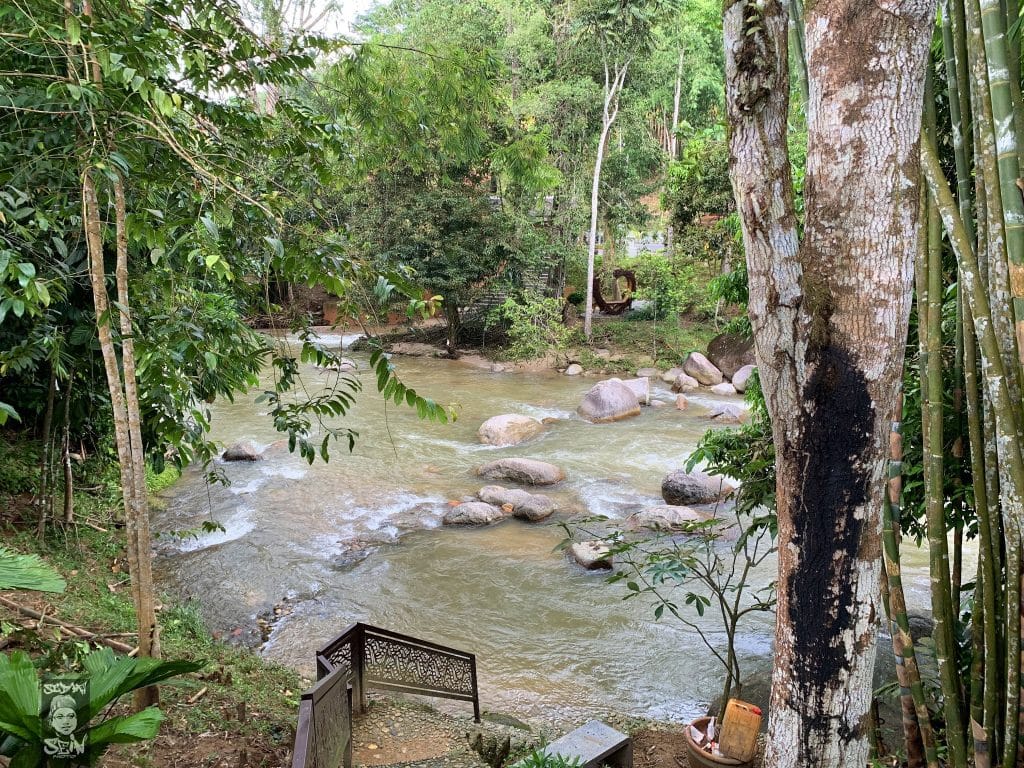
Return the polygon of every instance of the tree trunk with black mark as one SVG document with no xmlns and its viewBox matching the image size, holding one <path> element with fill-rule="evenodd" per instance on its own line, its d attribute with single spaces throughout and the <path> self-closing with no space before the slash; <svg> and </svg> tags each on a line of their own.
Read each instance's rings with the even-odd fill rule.
<svg viewBox="0 0 1024 768">
<path fill-rule="evenodd" d="M 772 419 L 776 450 L 779 572 L 772 703 L 764 765 L 770 768 L 819 766 L 861 768 L 867 761 L 871 683 L 879 605 L 880 523 L 889 429 L 902 369 L 918 220 L 918 142 L 924 87 L 924 66 L 936 8 L 931 0 L 891 0 L 868 4 L 847 0 L 822 0 L 804 9 L 809 95 L 804 239 L 799 243 L 786 145 L 788 104 L 787 15 L 781 0 L 728 2 L 724 19 L 731 175 L 744 235 L 750 285 L 750 312 L 760 373 Z"/>
</svg>

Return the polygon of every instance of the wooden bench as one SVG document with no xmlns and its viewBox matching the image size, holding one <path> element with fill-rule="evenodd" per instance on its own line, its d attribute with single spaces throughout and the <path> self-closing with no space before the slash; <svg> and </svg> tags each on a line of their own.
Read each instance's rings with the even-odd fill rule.
<svg viewBox="0 0 1024 768">
<path fill-rule="evenodd" d="M 606 765 L 618 768 L 632 768 L 633 764 L 632 743 L 630 738 L 598 720 L 593 720 L 572 731 L 546 746 L 543 752 L 550 756 L 560 756 L 570 761 L 574 758 L 579 759 L 581 768 L 599 768 Z"/>
</svg>

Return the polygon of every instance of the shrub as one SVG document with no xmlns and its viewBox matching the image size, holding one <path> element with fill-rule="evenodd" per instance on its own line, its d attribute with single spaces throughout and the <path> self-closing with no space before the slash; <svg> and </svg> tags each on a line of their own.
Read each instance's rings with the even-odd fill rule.
<svg viewBox="0 0 1024 768">
<path fill-rule="evenodd" d="M 683 313 L 692 313 L 703 316 L 711 316 L 714 307 L 707 290 L 706 278 L 701 274 L 701 267 L 694 262 L 681 262 L 674 264 L 662 253 L 648 252 L 640 255 L 624 266 L 633 270 L 637 280 L 636 299 L 652 301 L 652 310 L 639 311 L 633 319 L 661 319 Z"/>
<path fill-rule="evenodd" d="M 534 293 L 528 293 L 519 298 L 509 297 L 497 310 L 498 318 L 508 325 L 508 333 L 509 344 L 505 352 L 510 359 L 529 359 L 538 357 L 550 351 L 564 349 L 568 343 L 572 332 L 562 323 L 563 299 L 543 297 Z"/>
</svg>

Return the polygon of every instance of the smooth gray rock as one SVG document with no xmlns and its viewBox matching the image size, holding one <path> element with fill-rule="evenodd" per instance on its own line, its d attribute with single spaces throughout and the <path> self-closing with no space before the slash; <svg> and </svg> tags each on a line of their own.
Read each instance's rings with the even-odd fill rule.
<svg viewBox="0 0 1024 768">
<path fill-rule="evenodd" d="M 650 405 L 650 380 L 645 377 L 638 377 L 638 378 L 622 380 L 622 383 L 631 389 L 636 397 L 638 402 L 642 406 L 646 406 Z"/>
<path fill-rule="evenodd" d="M 263 458 L 261 449 L 252 441 L 241 441 L 226 449 L 221 456 L 222 460 L 226 462 L 252 462 L 264 459 Z"/>
<path fill-rule="evenodd" d="M 696 379 L 685 373 L 681 373 L 672 384 L 672 390 L 676 392 L 689 392 L 698 391 L 700 384 Z"/>
<path fill-rule="evenodd" d="M 683 530 L 693 523 L 704 522 L 712 518 L 709 514 L 686 506 L 674 505 L 655 505 L 631 514 L 625 521 L 625 526 L 630 529 L 646 528 L 656 530 L 669 530 L 674 531 Z"/>
<path fill-rule="evenodd" d="M 683 368 L 684 372 L 706 386 L 710 386 L 722 383 L 724 379 L 722 371 L 715 366 L 706 356 L 699 352 L 691 352 L 684 361 Z"/>
<path fill-rule="evenodd" d="M 505 517 L 505 512 L 499 507 L 487 503 L 471 501 L 462 503 L 449 509 L 443 517 L 442 521 L 443 525 L 460 526 L 486 525 L 500 521 Z"/>
<path fill-rule="evenodd" d="M 496 485 L 490 485 L 481 488 L 477 495 L 481 501 L 503 508 L 503 511 L 510 511 L 513 517 L 531 522 L 541 521 L 551 516 L 556 510 L 555 502 L 547 496 L 535 494 L 519 489 L 511 489 Z"/>
<path fill-rule="evenodd" d="M 599 382 L 590 389 L 577 409 L 577 413 L 584 419 L 593 423 L 604 423 L 617 421 L 640 415 L 639 402 L 633 390 L 620 379 L 613 378 Z"/>
<path fill-rule="evenodd" d="M 420 342 L 399 342 L 391 345 L 388 351 L 394 354 L 416 357 L 434 357 L 440 355 L 442 350 L 439 348 L 429 344 Z"/>
<path fill-rule="evenodd" d="M 736 389 L 730 382 L 723 382 L 723 383 L 715 385 L 711 387 L 711 392 L 717 395 L 727 396 L 738 394 Z"/>
<path fill-rule="evenodd" d="M 354 361 L 348 358 L 343 357 L 330 364 L 322 367 L 321 370 L 328 372 L 339 372 L 346 373 L 358 370 L 358 364 Z"/>
<path fill-rule="evenodd" d="M 732 383 L 738 393 L 742 393 L 746 391 L 750 378 L 756 369 L 755 365 L 750 364 L 742 367 L 732 376 Z"/>
<path fill-rule="evenodd" d="M 667 504 L 685 506 L 697 504 L 707 504 L 722 500 L 732 494 L 735 488 L 729 481 L 722 477 L 712 476 L 700 471 L 686 472 L 683 468 L 672 472 L 664 478 L 662 485 L 662 496 Z"/>
<path fill-rule="evenodd" d="M 565 472 L 559 467 L 547 462 L 526 458 L 505 458 L 483 464 L 476 469 L 476 474 L 480 476 L 499 480 L 503 479 L 527 485 L 552 485 L 565 479 Z"/>
<path fill-rule="evenodd" d="M 609 548 L 602 543 L 597 541 L 579 542 L 570 545 L 569 553 L 577 563 L 588 570 L 603 569 L 609 569 L 613 566 Z"/>
<path fill-rule="evenodd" d="M 722 423 L 737 424 L 744 423 L 749 416 L 749 411 L 739 406 L 731 404 L 720 404 L 715 407 L 708 413 L 708 417 Z"/>
<path fill-rule="evenodd" d="M 685 373 L 681 367 L 673 367 L 661 374 L 662 381 L 669 384 L 674 384 L 679 375 Z"/>
<path fill-rule="evenodd" d="M 519 414 L 504 414 L 489 418 L 478 428 L 478 438 L 481 443 L 497 446 L 512 446 L 534 437 L 544 431 L 544 425 L 535 418 Z"/>
<path fill-rule="evenodd" d="M 570 376 L 577 376 L 582 374 L 584 370 L 580 364 L 576 363 L 572 363 L 567 367 L 565 371 L 565 375 Z"/>
</svg>

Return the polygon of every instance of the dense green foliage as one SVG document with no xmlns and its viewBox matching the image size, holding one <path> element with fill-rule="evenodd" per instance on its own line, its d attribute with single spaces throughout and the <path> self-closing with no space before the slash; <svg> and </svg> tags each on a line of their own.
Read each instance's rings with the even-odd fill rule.
<svg viewBox="0 0 1024 768">
<path fill-rule="evenodd" d="M 499 319 L 507 324 L 508 345 L 505 352 L 510 359 L 525 359 L 536 358 L 547 352 L 563 350 L 568 344 L 572 336 L 572 331 L 563 324 L 564 303 L 561 299 L 549 298 L 534 294 L 527 294 L 521 297 L 510 297 L 498 308 L 496 313 Z"/>
</svg>

